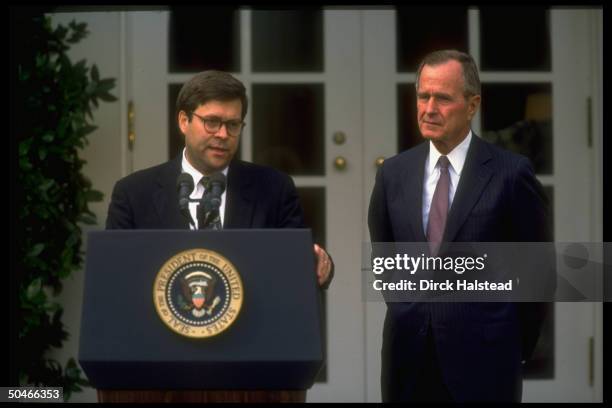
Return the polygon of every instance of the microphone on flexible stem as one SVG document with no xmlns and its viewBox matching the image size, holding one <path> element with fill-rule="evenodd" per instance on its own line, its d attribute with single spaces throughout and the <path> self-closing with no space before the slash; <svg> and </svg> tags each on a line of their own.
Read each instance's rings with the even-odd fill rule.
<svg viewBox="0 0 612 408">
<path fill-rule="evenodd" d="M 210 177 L 208 185 L 209 191 L 210 191 L 209 198 L 211 209 L 218 209 L 221 204 L 221 196 L 225 190 L 226 186 L 226 178 L 224 174 L 219 172 L 220 173 L 213 173 Z"/>
<path fill-rule="evenodd" d="M 208 228 L 205 226 L 209 225 L 210 220 L 219 215 L 219 210 L 221 203 L 221 196 L 225 190 L 226 186 L 226 179 L 224 173 L 213 173 L 210 177 L 205 187 L 206 191 L 201 200 L 197 211 L 199 223 L 199 228 Z"/>
<path fill-rule="evenodd" d="M 181 173 L 177 179 L 177 183 L 176 184 L 178 192 L 179 202 L 179 208 L 182 215 L 187 219 L 189 223 L 195 226 L 195 222 L 193 220 L 189 211 L 189 198 L 194 188 L 194 183 L 193 179 L 191 175 L 187 173 Z"/>
</svg>

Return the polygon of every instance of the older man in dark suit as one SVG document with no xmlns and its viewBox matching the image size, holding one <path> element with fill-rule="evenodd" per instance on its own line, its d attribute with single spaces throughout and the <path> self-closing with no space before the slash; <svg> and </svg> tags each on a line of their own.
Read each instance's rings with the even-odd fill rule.
<svg viewBox="0 0 612 408">
<path fill-rule="evenodd" d="M 192 177 L 195 187 L 191 195 L 192 200 L 201 198 L 209 184 L 203 181 L 215 173 L 223 173 L 227 180 L 227 189 L 221 194 L 221 203 L 214 222 L 221 228 L 305 228 L 302 210 L 293 181 L 290 177 L 271 168 L 243 162 L 235 158 L 248 106 L 248 101 L 244 85 L 228 73 L 217 71 L 205 71 L 196 75 L 183 86 L 178 96 L 176 106 L 178 125 L 185 138 L 185 147 L 181 155 L 166 163 L 131 174 L 116 183 L 109 208 L 106 228 L 111 229 L 199 229 L 206 220 L 197 209 L 197 203 L 190 203 L 189 214 L 193 223 L 180 212 L 176 178 L 182 173 L 187 173 Z M 314 251 L 317 261 L 316 270 L 319 286 L 327 288 L 333 276 L 333 262 L 324 249 L 315 244 Z"/>
<path fill-rule="evenodd" d="M 525 157 L 503 150 L 483 141 L 471 131 L 471 121 L 481 104 L 480 83 L 475 62 L 469 55 L 453 50 L 431 52 L 422 62 L 417 72 L 417 112 L 419 129 L 426 142 L 385 161 L 378 173 L 370 204 L 368 220 L 372 242 L 430 242 L 435 249 L 442 242 L 527 242 L 551 240 L 547 200 L 529 162 Z M 535 346 L 543 316 L 543 304 L 494 302 L 488 303 L 415 303 L 388 303 L 383 338 L 381 383 L 384 401 L 520 401 L 522 390 L 521 362 L 528 358 Z"/>
</svg>

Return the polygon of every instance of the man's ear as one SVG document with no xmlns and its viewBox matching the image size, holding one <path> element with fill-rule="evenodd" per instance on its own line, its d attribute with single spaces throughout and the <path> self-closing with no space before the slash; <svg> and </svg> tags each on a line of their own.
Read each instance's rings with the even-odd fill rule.
<svg viewBox="0 0 612 408">
<path fill-rule="evenodd" d="M 185 112 L 181 110 L 178 114 L 178 124 L 181 131 L 184 135 L 186 133 L 189 122 L 189 118 Z"/>
<path fill-rule="evenodd" d="M 471 120 L 478 110 L 480 105 L 481 100 L 481 96 L 479 95 L 473 95 L 469 97 L 468 102 L 468 111 L 469 119 Z"/>
</svg>

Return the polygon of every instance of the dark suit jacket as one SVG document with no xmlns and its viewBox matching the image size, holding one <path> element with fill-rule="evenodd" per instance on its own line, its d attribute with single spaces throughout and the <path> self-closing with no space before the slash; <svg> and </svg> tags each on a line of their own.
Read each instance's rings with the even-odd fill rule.
<svg viewBox="0 0 612 408">
<path fill-rule="evenodd" d="M 237 160 L 233 160 L 228 168 L 226 205 L 223 229 L 253 228 L 305 228 L 303 213 L 294 183 L 290 177 L 271 168 Z M 175 159 L 154 167 L 138 171 L 118 181 L 113 191 L 106 224 L 106 229 L 189 229 L 188 221 L 180 214 L 178 204 L 178 193 L 175 182 L 182 171 L 181 166 L 182 154 Z M 323 288 L 327 288 L 333 277 L 333 265 L 330 277 Z"/>
<path fill-rule="evenodd" d="M 458 401 L 518 401 L 522 392 L 521 360 L 528 358 L 535 346 L 543 316 L 543 304 L 513 303 L 436 303 L 415 302 L 411 303 L 388 303 L 383 336 L 382 364 L 383 368 L 381 380 L 384 400 L 405 399 L 413 390 L 425 344 L 427 327 L 431 325 L 442 375 L 453 398 Z M 501 149 L 473 135 L 457 190 L 449 212 L 443 240 L 447 242 L 520 242 L 551 241 L 547 200 L 528 160 L 524 157 Z M 422 219 L 422 203 L 425 162 L 429 153 L 428 141 L 385 161 L 378 173 L 369 208 L 368 222 L 372 242 L 426 242 Z"/>
<path fill-rule="evenodd" d="M 229 166 L 227 178 L 227 189 L 224 228 L 305 228 L 304 218 L 295 187 L 290 177 L 271 168 L 235 160 Z M 106 229 L 189 229 L 188 222 L 180 213 L 178 205 L 178 192 L 176 186 L 176 180 L 181 171 L 182 154 L 175 159 L 157 166 L 136 172 L 118 181 L 114 187 L 106 225 Z"/>
</svg>

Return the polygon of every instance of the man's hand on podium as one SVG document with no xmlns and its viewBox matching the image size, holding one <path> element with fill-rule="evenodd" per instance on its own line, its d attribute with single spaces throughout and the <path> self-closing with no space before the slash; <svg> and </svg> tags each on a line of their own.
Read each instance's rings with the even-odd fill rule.
<svg viewBox="0 0 612 408">
<path fill-rule="evenodd" d="M 333 261 L 329 255 L 323 248 L 316 244 L 314 244 L 314 251 L 317 261 L 316 268 L 317 280 L 320 287 L 327 288 L 333 276 L 334 265 Z"/>
</svg>

